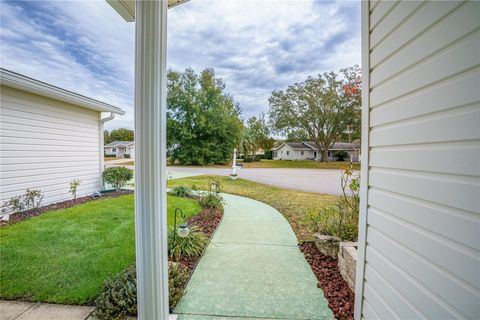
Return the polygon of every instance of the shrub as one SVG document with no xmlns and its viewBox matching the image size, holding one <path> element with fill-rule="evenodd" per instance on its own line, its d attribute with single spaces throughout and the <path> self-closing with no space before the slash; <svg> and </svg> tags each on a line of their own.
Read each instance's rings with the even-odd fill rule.
<svg viewBox="0 0 480 320">
<path fill-rule="evenodd" d="M 341 174 L 342 196 L 338 197 L 336 204 L 318 211 L 309 212 L 305 218 L 305 222 L 312 231 L 327 235 L 335 236 L 347 241 L 356 241 L 358 236 L 359 202 L 360 177 L 352 178 L 353 175 L 351 171 L 347 170 Z M 350 196 L 347 192 L 347 185 L 350 190 Z"/>
<path fill-rule="evenodd" d="M 192 195 L 192 191 L 189 187 L 185 186 L 177 186 L 172 189 L 171 194 L 178 197 L 184 197 L 184 198 L 193 196 Z"/>
<path fill-rule="evenodd" d="M 179 263 L 169 261 L 168 266 L 169 264 L 169 305 L 171 313 L 183 295 L 185 285 L 189 277 L 189 271 L 186 267 Z"/>
<path fill-rule="evenodd" d="M 319 211 L 314 211 L 307 214 L 305 219 L 308 226 L 313 232 L 317 232 L 324 235 L 336 236 L 344 241 L 356 241 L 358 236 L 358 216 L 345 202 L 343 198 L 340 197 L 336 205 L 325 208 Z"/>
<path fill-rule="evenodd" d="M 95 302 L 96 307 L 94 315 L 100 320 L 112 319 L 113 320 L 122 319 L 129 315 L 131 316 L 135 316 L 137 312 L 137 290 L 136 271 L 135 266 L 131 266 L 116 276 L 105 283 L 102 291 Z"/>
<path fill-rule="evenodd" d="M 121 188 L 125 186 L 127 182 L 133 178 L 133 171 L 125 167 L 112 167 L 104 170 L 103 174 L 102 174 L 104 181 L 110 184 L 115 187 L 116 192 L 120 192 Z"/>
<path fill-rule="evenodd" d="M 70 187 L 69 191 L 72 195 L 74 200 L 76 200 L 77 196 L 77 189 L 78 187 L 81 183 L 81 181 L 77 179 L 73 179 L 70 183 Z"/>
<path fill-rule="evenodd" d="M 207 208 L 218 209 L 222 211 L 223 211 L 224 200 L 220 194 L 210 192 L 200 198 L 199 203 L 202 207 L 203 208 Z"/>
<path fill-rule="evenodd" d="M 168 252 L 169 256 L 177 261 L 182 258 L 186 258 L 189 259 L 193 258 L 198 257 L 202 254 L 204 248 L 207 244 L 208 240 L 204 233 L 200 231 L 199 227 L 192 227 L 188 236 L 183 238 L 177 235 L 176 235 L 174 240 L 174 230 L 171 226 L 168 231 Z"/>
<path fill-rule="evenodd" d="M 264 159 L 270 160 L 273 159 L 273 151 L 271 150 L 266 150 L 264 155 Z"/>
<path fill-rule="evenodd" d="M 20 212 L 25 210 L 25 204 L 24 200 L 23 195 L 21 195 L 19 196 L 13 197 L 8 200 L 5 204 L 5 206 L 10 207 L 12 208 L 14 212 Z"/>
<path fill-rule="evenodd" d="M 37 208 L 40 206 L 44 196 L 40 189 L 27 189 L 26 192 L 23 197 L 24 197 L 25 208 L 28 210 Z"/>
<path fill-rule="evenodd" d="M 128 158 L 127 159 L 131 158 L 131 155 L 129 154 L 124 154 L 124 158 Z"/>
<path fill-rule="evenodd" d="M 337 161 L 345 161 L 349 156 L 349 155 L 346 151 L 342 150 L 337 150 L 339 151 L 335 151 L 334 156 L 338 158 Z"/>
<path fill-rule="evenodd" d="M 95 301 L 96 308 L 94 314 L 95 317 L 100 320 L 116 320 L 123 319 L 127 316 L 137 316 L 137 287 L 136 270 L 135 266 L 131 266 L 105 283 L 101 293 Z M 181 264 L 169 261 L 169 301 L 170 311 L 172 311 L 182 296 L 184 291 L 184 287 L 189 277 L 189 270 Z"/>
</svg>

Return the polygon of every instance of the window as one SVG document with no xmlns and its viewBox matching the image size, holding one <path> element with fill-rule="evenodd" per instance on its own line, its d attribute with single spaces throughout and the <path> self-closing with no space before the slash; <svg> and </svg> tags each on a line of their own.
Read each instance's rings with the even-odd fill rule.
<svg viewBox="0 0 480 320">
<path fill-rule="evenodd" d="M 112 148 L 112 152 L 116 152 L 116 148 Z"/>
<path fill-rule="evenodd" d="M 289 151 L 286 151 L 286 154 L 289 155 Z"/>
<path fill-rule="evenodd" d="M 304 151 L 301 151 L 301 155 L 304 155 Z"/>
</svg>

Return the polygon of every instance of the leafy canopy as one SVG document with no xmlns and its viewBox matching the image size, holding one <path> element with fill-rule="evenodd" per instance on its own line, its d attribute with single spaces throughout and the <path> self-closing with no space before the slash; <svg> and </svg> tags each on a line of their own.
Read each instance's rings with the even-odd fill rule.
<svg viewBox="0 0 480 320">
<path fill-rule="evenodd" d="M 269 112 L 269 118 L 274 131 L 287 135 L 293 131 L 297 135 L 307 135 L 309 140 L 313 141 L 322 152 L 322 161 L 328 161 L 328 149 L 332 147 L 334 143 L 342 139 L 349 130 L 360 131 L 361 93 L 360 85 L 361 81 L 360 70 L 358 66 L 342 69 L 338 74 L 334 72 L 325 73 L 316 77 L 309 77 L 303 82 L 289 86 L 286 90 L 274 91 L 269 100 L 270 107 Z"/>
<path fill-rule="evenodd" d="M 134 131 L 129 129 L 123 128 L 118 128 L 120 129 L 116 129 L 109 132 L 108 130 L 104 130 L 104 140 L 105 144 L 112 143 L 110 142 L 117 141 L 134 141 Z"/>
<path fill-rule="evenodd" d="M 197 75 L 192 69 L 188 69 L 183 72 L 177 72 L 172 70 L 168 71 L 167 118 L 167 143 L 168 153 L 171 161 L 186 165 L 224 164 L 229 162 L 234 148 L 238 145 L 242 129 L 242 124 L 239 118 L 240 108 L 231 95 L 224 92 L 226 86 L 221 79 L 215 77 L 214 69 L 206 69 Z"/>
</svg>

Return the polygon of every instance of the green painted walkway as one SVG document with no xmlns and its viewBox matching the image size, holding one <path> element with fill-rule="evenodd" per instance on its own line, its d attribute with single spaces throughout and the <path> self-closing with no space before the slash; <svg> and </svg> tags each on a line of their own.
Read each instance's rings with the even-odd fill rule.
<svg viewBox="0 0 480 320">
<path fill-rule="evenodd" d="M 288 222 L 277 210 L 261 202 L 238 196 L 224 195 L 226 201 L 224 217 L 188 284 L 186 293 L 174 311 L 179 315 L 179 320 L 250 319 L 332 319 L 333 315 L 321 290 L 316 287 L 316 278 L 297 246 L 297 240 Z"/>
</svg>

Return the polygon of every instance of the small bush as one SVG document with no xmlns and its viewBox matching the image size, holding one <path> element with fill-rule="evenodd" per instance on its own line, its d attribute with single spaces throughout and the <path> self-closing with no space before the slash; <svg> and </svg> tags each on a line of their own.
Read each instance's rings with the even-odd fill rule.
<svg viewBox="0 0 480 320">
<path fill-rule="evenodd" d="M 192 195 L 192 191 L 189 187 L 185 186 L 177 186 L 172 189 L 171 194 L 178 197 L 184 197 L 184 198 L 193 196 Z"/>
<path fill-rule="evenodd" d="M 208 240 L 204 233 L 202 233 L 198 227 L 192 227 L 188 236 L 183 238 L 177 234 L 174 241 L 174 230 L 171 226 L 168 231 L 168 252 L 169 256 L 177 261 L 182 258 L 186 258 L 188 259 L 198 257 L 202 254 L 204 248 L 207 244 Z"/>
<path fill-rule="evenodd" d="M 183 295 L 185 285 L 189 277 L 189 270 L 184 266 L 182 264 L 169 261 L 169 305 L 171 313 Z"/>
<path fill-rule="evenodd" d="M 40 189 L 27 189 L 25 194 L 24 196 L 24 200 L 25 206 L 27 210 L 32 209 L 34 209 L 40 207 L 42 201 L 44 196 Z"/>
<path fill-rule="evenodd" d="M 131 155 L 130 154 L 124 154 L 124 158 L 129 158 L 127 159 L 131 158 Z"/>
<path fill-rule="evenodd" d="M 334 156 L 338 158 L 337 161 L 345 161 L 349 156 L 349 155 L 346 151 L 342 150 L 339 150 L 334 152 Z"/>
<path fill-rule="evenodd" d="M 25 202 L 22 194 L 19 196 L 13 197 L 8 200 L 5 204 L 6 207 L 11 207 L 14 212 L 20 212 L 25 210 Z"/>
<path fill-rule="evenodd" d="M 223 200 L 222 196 L 216 193 L 214 193 L 210 192 L 200 198 L 199 203 L 202 207 L 203 208 L 207 208 L 218 209 L 223 211 L 224 200 Z"/>
<path fill-rule="evenodd" d="M 136 270 L 134 266 L 131 266 L 116 276 L 105 283 L 102 291 L 95 302 L 96 307 L 94 315 L 100 320 L 112 319 L 113 320 L 122 319 L 128 316 L 136 316 L 137 312 L 137 291 Z"/>
<path fill-rule="evenodd" d="M 69 191 L 72 195 L 74 200 L 76 200 L 77 196 L 77 191 L 78 187 L 81 183 L 81 181 L 77 179 L 75 179 L 70 182 L 70 187 Z"/>
<path fill-rule="evenodd" d="M 356 241 L 358 236 L 359 203 L 360 201 L 359 193 L 360 185 L 360 177 L 353 177 L 353 173 L 349 170 L 347 170 L 341 174 L 341 180 L 342 196 L 339 196 L 335 205 L 323 209 L 319 211 L 315 211 L 308 213 L 305 217 L 305 222 L 312 231 L 326 235 L 335 236 L 345 241 Z M 347 195 L 347 185 L 351 193 Z"/>
<path fill-rule="evenodd" d="M 105 283 L 101 293 L 95 301 L 96 308 L 94 314 L 95 317 L 100 320 L 116 320 L 123 319 L 127 316 L 137 316 L 137 287 L 136 270 L 135 266 L 131 266 Z M 168 261 L 169 273 L 169 303 L 170 311 L 174 311 L 173 310 L 183 294 L 185 285 L 189 276 L 189 270 L 181 264 Z"/>
<path fill-rule="evenodd" d="M 305 219 L 308 226 L 313 232 L 317 232 L 324 235 L 336 236 L 344 241 L 356 241 L 358 236 L 358 216 L 346 203 L 340 196 L 336 205 L 325 208 L 319 211 L 310 212 L 307 214 Z"/>
<path fill-rule="evenodd" d="M 119 192 L 123 186 L 124 187 L 127 183 L 127 182 L 133 178 L 133 171 L 125 167 L 112 167 L 104 170 L 103 174 L 102 174 L 104 181 L 110 184 L 115 187 L 116 192 Z"/>
</svg>

